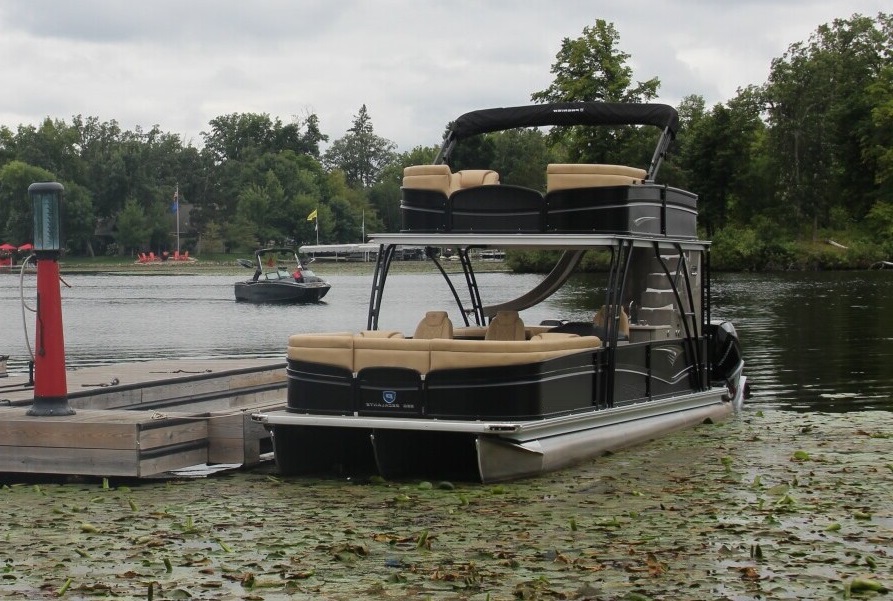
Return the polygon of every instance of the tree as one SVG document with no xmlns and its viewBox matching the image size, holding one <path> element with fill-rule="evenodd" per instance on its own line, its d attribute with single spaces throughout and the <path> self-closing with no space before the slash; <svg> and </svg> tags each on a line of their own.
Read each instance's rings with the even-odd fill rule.
<svg viewBox="0 0 893 601">
<path fill-rule="evenodd" d="M 90 257 L 94 256 L 92 242 L 95 226 L 95 221 L 93 208 L 89 190 L 79 184 L 67 182 L 63 184 L 65 188 L 64 197 L 64 208 L 63 212 L 64 218 L 63 235 L 69 248 L 81 250 Z"/>
<path fill-rule="evenodd" d="M 151 228 L 147 222 L 144 210 L 135 198 L 129 198 L 117 217 L 117 234 L 118 252 L 123 255 L 127 249 L 144 247 L 149 240 Z"/>
<path fill-rule="evenodd" d="M 717 104 L 710 112 L 701 114 L 697 107 L 686 123 L 678 163 L 686 171 L 686 179 L 699 195 L 701 208 L 699 217 L 709 236 L 713 236 L 714 231 L 725 226 L 729 207 L 734 198 L 746 196 L 745 189 L 750 183 L 744 175 L 749 169 L 756 141 L 764 128 L 760 115 L 761 106 L 758 91 L 753 88 L 739 91 L 738 96 L 726 105 Z"/>
<path fill-rule="evenodd" d="M 532 94 L 531 99 L 535 102 L 599 101 L 633 103 L 646 102 L 656 97 L 660 82 L 656 77 L 643 82 L 633 83 L 632 69 L 625 63 L 631 56 L 618 50 L 619 35 L 613 25 L 599 18 L 594 27 L 584 27 L 582 36 L 573 40 L 565 38 L 550 70 L 555 76 L 551 85 L 545 90 Z M 631 161 L 623 155 L 623 148 L 642 145 L 636 142 L 643 134 L 642 128 L 628 127 L 582 128 L 576 127 L 556 129 L 552 133 L 553 145 L 563 145 L 569 161 L 613 163 L 648 163 L 650 156 Z"/>
<path fill-rule="evenodd" d="M 345 136 L 335 141 L 324 155 L 323 164 L 330 169 L 337 169 L 343 172 L 348 185 L 368 188 L 377 183 L 383 168 L 395 158 L 395 143 L 374 134 L 371 119 L 364 103 L 354 118 L 353 124 Z"/>
<path fill-rule="evenodd" d="M 31 184 L 36 182 L 55 181 L 55 175 L 44 169 L 15 160 L 8 163 L 0 168 L 0 238 L 7 242 L 23 243 L 32 239 L 33 233 L 33 222 L 31 205 L 27 191 Z M 67 224 L 63 223 L 63 232 Z"/>
<path fill-rule="evenodd" d="M 632 69 L 625 63 L 631 56 L 618 50 L 619 35 L 613 24 L 598 18 L 594 27 L 584 27 L 582 36 L 573 40 L 565 37 L 550 71 L 555 77 L 552 84 L 545 90 L 532 94 L 532 100 L 538 102 L 594 101 L 638 103 L 647 101 L 655 97 L 660 84 L 659 80 L 655 78 L 632 85 Z"/>
<path fill-rule="evenodd" d="M 858 15 L 820 26 L 807 43 L 796 43 L 790 46 L 784 56 L 773 61 L 766 93 L 770 132 L 771 150 L 783 168 L 778 170 L 779 188 L 787 194 L 777 201 L 794 206 L 797 217 L 806 218 L 812 223 L 814 237 L 818 228 L 828 225 L 833 207 L 843 208 L 856 219 L 864 217 L 877 197 L 878 153 L 868 151 L 875 130 L 874 109 L 885 101 L 870 92 L 882 76 L 893 50 L 889 15 L 879 14 L 876 20 Z"/>
<path fill-rule="evenodd" d="M 548 138 L 539 129 L 515 129 L 492 134 L 494 160 L 492 166 L 500 175 L 500 182 L 546 191 L 546 171 L 548 163 L 557 161 L 548 145 Z"/>
</svg>

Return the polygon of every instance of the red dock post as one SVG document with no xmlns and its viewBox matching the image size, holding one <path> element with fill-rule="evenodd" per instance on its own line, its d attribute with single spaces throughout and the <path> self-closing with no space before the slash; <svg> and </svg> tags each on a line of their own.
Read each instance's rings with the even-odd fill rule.
<svg viewBox="0 0 893 601">
<path fill-rule="evenodd" d="M 34 364 L 34 403 L 26 414 L 34 416 L 56 416 L 71 415 L 75 413 L 68 401 L 58 259 L 61 252 L 61 217 L 63 186 L 55 182 L 40 182 L 29 185 L 28 192 L 32 202 L 34 225 L 34 250 L 37 260 L 37 295 L 36 338 Z"/>
</svg>

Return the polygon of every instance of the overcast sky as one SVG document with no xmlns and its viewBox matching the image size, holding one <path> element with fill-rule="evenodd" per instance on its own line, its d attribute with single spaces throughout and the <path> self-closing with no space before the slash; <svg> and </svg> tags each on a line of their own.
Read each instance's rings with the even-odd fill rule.
<svg viewBox="0 0 893 601">
<path fill-rule="evenodd" d="M 791 43 L 807 40 L 819 25 L 857 13 L 872 17 L 889 9 L 888 0 L 485 0 L 141 0 L 0 0 L 0 126 L 37 125 L 47 116 L 69 122 L 74 114 L 118 121 L 123 129 L 158 127 L 198 146 L 213 117 L 238 112 L 266 113 L 286 123 L 314 112 L 331 141 L 345 135 L 361 105 L 366 104 L 376 134 L 395 142 L 401 151 L 438 144 L 446 122 L 471 109 L 529 104 L 531 93 L 545 89 L 554 78 L 549 71 L 564 38 L 577 38 L 600 18 L 614 24 L 619 34 L 619 50 L 628 54 L 635 80 L 660 79 L 660 101 L 675 105 L 687 94 L 702 94 L 709 106 L 732 98 L 739 87 L 766 82 L 772 58 L 781 57 Z"/>
</svg>

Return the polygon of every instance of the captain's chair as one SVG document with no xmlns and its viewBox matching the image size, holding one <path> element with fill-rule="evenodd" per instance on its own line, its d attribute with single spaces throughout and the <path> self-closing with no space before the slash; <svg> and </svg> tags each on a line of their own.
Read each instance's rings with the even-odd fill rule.
<svg viewBox="0 0 893 601">
<path fill-rule="evenodd" d="M 413 337 L 417 339 L 425 339 L 444 338 L 451 339 L 453 336 L 453 326 L 451 321 L 445 311 L 429 311 L 418 325 L 416 329 Z"/>
<path fill-rule="evenodd" d="M 506 310 L 504 311 L 498 311 L 496 315 L 489 323 L 485 336 L 485 340 L 515 341 L 519 340 L 521 341 L 525 340 L 525 326 L 517 311 L 513 310 Z"/>
</svg>

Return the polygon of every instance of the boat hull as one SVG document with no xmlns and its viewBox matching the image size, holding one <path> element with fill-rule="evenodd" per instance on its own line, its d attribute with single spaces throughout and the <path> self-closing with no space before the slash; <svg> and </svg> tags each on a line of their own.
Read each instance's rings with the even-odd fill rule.
<svg viewBox="0 0 893 601">
<path fill-rule="evenodd" d="M 537 475 L 570 466 L 611 451 L 638 444 L 665 434 L 711 420 L 721 420 L 733 412 L 733 403 L 723 399 L 727 392 L 724 388 L 714 388 L 703 392 L 616 408 L 595 410 L 545 419 L 485 421 L 301 414 L 283 411 L 254 415 L 255 419 L 265 424 L 272 432 L 275 455 L 280 472 L 287 475 L 336 472 L 356 476 L 376 474 L 393 479 L 419 477 L 487 482 L 502 481 Z"/>
<path fill-rule="evenodd" d="M 235 283 L 235 298 L 238 302 L 287 304 L 288 303 L 316 303 L 322 300 L 330 289 L 329 283 L 300 283 L 252 281 Z"/>
</svg>

